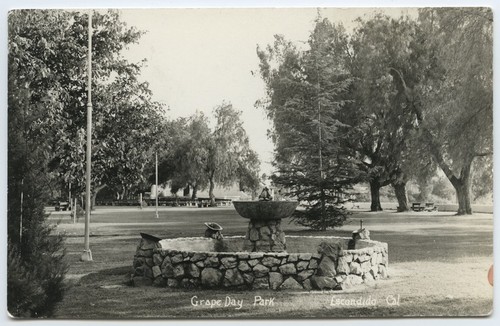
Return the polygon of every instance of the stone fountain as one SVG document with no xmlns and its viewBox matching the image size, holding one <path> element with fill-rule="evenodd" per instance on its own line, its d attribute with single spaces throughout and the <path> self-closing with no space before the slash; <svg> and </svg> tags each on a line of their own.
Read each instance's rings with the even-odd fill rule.
<svg viewBox="0 0 500 326">
<path fill-rule="evenodd" d="M 281 219 L 290 217 L 296 209 L 298 202 L 294 201 L 234 201 L 233 204 L 238 214 L 243 217 L 250 219 L 247 232 L 244 240 L 243 251 L 254 252 L 282 252 L 286 251 L 286 243 L 285 234 L 281 228 Z"/>
<path fill-rule="evenodd" d="M 260 201 L 233 201 L 234 207 L 241 217 L 249 219 L 248 228 L 245 236 L 217 237 L 212 236 L 164 239 L 141 233 L 141 239 L 134 257 L 131 281 L 135 286 L 148 285 L 188 288 L 231 288 L 239 290 L 251 289 L 292 290 L 320 290 L 329 289 L 342 290 L 354 285 L 371 282 L 387 277 L 388 260 L 388 248 L 387 243 L 370 240 L 368 231 L 364 228 L 361 221 L 360 229 L 353 232 L 352 238 L 329 236 L 285 236 L 281 226 L 281 220 L 291 216 L 299 203 L 295 201 L 272 201 L 268 192 Z M 208 223 L 211 229 L 223 230 L 217 223 Z"/>
</svg>

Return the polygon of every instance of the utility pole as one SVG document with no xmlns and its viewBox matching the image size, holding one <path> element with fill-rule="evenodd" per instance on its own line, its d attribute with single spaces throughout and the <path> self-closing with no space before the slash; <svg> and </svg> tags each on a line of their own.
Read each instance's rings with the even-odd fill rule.
<svg viewBox="0 0 500 326">
<path fill-rule="evenodd" d="M 159 217 L 158 210 L 158 160 L 157 151 L 155 154 L 155 196 L 156 210 L 156 214 L 155 216 L 158 220 Z"/>
<path fill-rule="evenodd" d="M 81 256 L 81 261 L 93 261 L 89 243 L 89 229 L 91 205 L 91 147 L 92 125 L 92 100 L 91 96 L 92 78 L 92 11 L 90 11 L 88 15 L 88 61 L 87 72 L 88 82 L 87 87 L 88 91 L 87 112 L 87 137 L 86 160 L 86 206 L 85 211 L 86 215 L 85 218 L 85 236 L 84 243 L 85 249 Z"/>
</svg>

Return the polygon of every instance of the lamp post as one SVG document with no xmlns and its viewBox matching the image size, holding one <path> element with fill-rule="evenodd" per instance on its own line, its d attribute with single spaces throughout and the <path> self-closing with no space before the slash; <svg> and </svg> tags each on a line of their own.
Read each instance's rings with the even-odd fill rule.
<svg viewBox="0 0 500 326">
<path fill-rule="evenodd" d="M 86 160 L 86 206 L 85 210 L 86 214 L 85 219 L 85 234 L 84 243 L 85 249 L 81 256 L 81 261 L 92 261 L 92 256 L 89 244 L 89 228 L 91 204 L 91 147 L 92 125 L 92 106 L 91 91 L 92 83 L 91 85 L 92 77 L 92 11 L 90 11 L 88 17 L 88 61 L 87 72 L 88 82 L 87 87 L 88 91 L 87 112 L 87 137 Z"/>
<path fill-rule="evenodd" d="M 158 160 L 157 151 L 155 154 L 155 195 L 156 213 L 155 217 L 158 219 L 159 218 L 158 209 Z"/>
</svg>

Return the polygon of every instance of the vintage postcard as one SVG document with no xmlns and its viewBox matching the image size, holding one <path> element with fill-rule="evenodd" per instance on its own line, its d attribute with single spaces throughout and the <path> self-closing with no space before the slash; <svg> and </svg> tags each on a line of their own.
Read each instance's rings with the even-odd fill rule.
<svg viewBox="0 0 500 326">
<path fill-rule="evenodd" d="M 57 320 L 188 319 L 309 319 L 490 316 L 493 309 L 493 11 L 486 7 L 301 8 L 103 9 L 14 9 L 8 13 L 8 235 L 7 312 L 12 319 L 49 318 Z"/>
</svg>

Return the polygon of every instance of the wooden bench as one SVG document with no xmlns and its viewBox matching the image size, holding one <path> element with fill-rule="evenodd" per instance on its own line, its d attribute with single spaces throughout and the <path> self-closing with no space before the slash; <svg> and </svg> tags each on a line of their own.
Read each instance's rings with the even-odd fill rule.
<svg viewBox="0 0 500 326">
<path fill-rule="evenodd" d="M 420 212 L 424 210 L 425 208 L 426 207 L 420 204 L 422 203 L 412 203 L 412 207 L 411 208 L 413 211 Z"/>
</svg>

